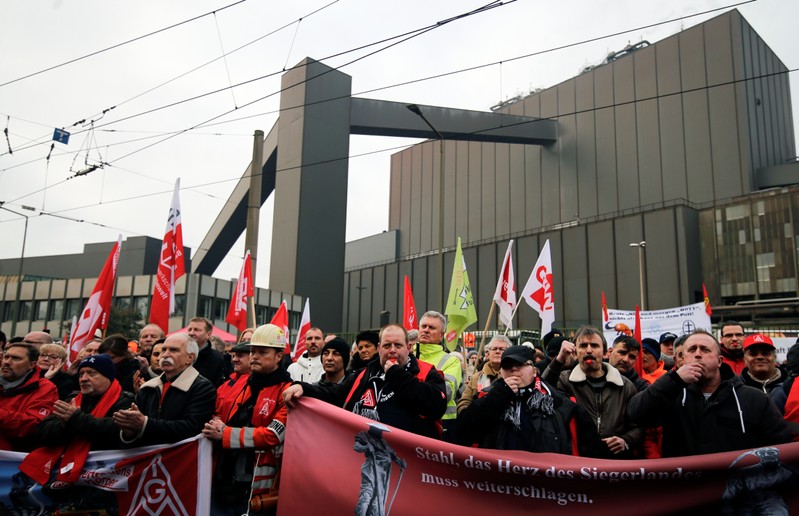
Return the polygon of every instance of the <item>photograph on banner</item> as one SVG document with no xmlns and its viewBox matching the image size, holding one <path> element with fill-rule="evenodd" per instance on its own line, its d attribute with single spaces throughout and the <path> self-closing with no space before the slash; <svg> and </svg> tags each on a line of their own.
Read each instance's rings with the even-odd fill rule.
<svg viewBox="0 0 799 516">
<path fill-rule="evenodd" d="M 641 311 L 640 315 L 642 330 L 642 338 L 651 338 L 657 341 L 663 333 L 670 332 L 679 336 L 700 329 L 712 332 L 712 325 L 704 303 L 699 303 L 661 310 L 647 311 Z M 612 343 L 617 336 L 624 334 L 632 337 L 635 327 L 635 310 L 622 310 L 607 308 L 607 317 L 602 324 L 605 337 L 608 343 Z"/>
<path fill-rule="evenodd" d="M 458 514 L 493 513 L 525 514 L 534 509 L 543 514 L 640 514 L 643 506 L 648 514 L 671 514 L 681 511 L 702 509 L 709 514 L 723 513 L 746 514 L 754 510 L 750 486 L 756 486 L 759 499 L 794 514 L 799 510 L 799 443 L 706 455 L 649 460 L 602 460 L 555 454 L 482 449 L 455 445 L 406 432 L 362 417 L 315 399 L 304 398 L 291 414 L 287 426 L 277 515 L 305 514 L 319 511 L 331 514 Z M 310 485 L 314 486 L 314 497 L 306 496 Z M 333 471 L 337 481 L 329 482 Z M 309 457 L 313 457 L 313 467 L 309 467 Z"/>
</svg>

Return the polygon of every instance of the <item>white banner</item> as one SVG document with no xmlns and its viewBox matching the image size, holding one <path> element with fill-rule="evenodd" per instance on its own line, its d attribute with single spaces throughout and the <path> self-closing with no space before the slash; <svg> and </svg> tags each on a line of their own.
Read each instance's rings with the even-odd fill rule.
<svg viewBox="0 0 799 516">
<path fill-rule="evenodd" d="M 642 331 L 642 338 L 651 338 L 658 340 L 663 333 L 670 332 L 679 336 L 700 329 L 712 331 L 710 316 L 706 313 L 704 302 L 656 311 L 642 311 L 640 315 Z M 625 333 L 632 336 L 635 325 L 635 310 L 629 311 L 613 309 L 608 309 L 608 318 L 602 326 L 609 348 L 617 336 Z"/>
</svg>

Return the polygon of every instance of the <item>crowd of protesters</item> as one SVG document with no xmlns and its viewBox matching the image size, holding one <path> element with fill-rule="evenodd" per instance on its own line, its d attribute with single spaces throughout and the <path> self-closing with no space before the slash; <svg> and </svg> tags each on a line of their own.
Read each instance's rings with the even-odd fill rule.
<svg viewBox="0 0 799 516">
<path fill-rule="evenodd" d="M 282 329 L 270 324 L 246 330 L 236 344 L 215 342 L 209 319 L 192 318 L 186 332 L 166 336 L 160 327 L 147 324 L 133 342 L 121 334 L 92 340 L 69 365 L 66 348 L 41 330 L 8 340 L 0 333 L 2 364 L 0 382 L 0 450 L 30 452 L 19 468 L 35 483 L 74 482 L 90 450 L 116 449 L 177 442 L 200 433 L 215 446 L 212 514 L 273 512 L 286 422 L 299 399 L 311 396 L 365 417 L 410 432 L 463 445 L 497 449 L 557 453 L 616 460 L 694 455 L 788 443 L 799 434 L 799 341 L 788 351 L 786 363 L 779 365 L 773 340 L 762 334 L 745 335 L 742 325 L 731 320 L 722 324 L 719 339 L 702 329 L 683 336 L 665 332 L 658 340 L 621 335 L 608 345 L 602 331 L 585 325 L 569 336 L 555 328 L 536 344 L 515 345 L 504 335 L 493 336 L 482 350 L 450 354 L 443 343 L 447 318 L 432 310 L 421 316 L 418 333 L 394 324 L 358 334 L 352 344 L 317 327 L 306 332 L 305 352 L 293 362 L 284 352 L 287 338 Z M 47 462 L 60 461 L 61 468 L 43 468 Z"/>
</svg>

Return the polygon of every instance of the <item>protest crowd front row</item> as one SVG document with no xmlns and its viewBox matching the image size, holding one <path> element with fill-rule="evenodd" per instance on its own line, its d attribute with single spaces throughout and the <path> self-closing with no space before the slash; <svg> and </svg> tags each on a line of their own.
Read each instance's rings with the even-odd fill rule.
<svg viewBox="0 0 799 516">
<path fill-rule="evenodd" d="M 789 350 L 785 366 L 777 364 L 775 347 L 768 335 L 745 335 L 740 323 L 724 322 L 719 339 L 703 330 L 680 336 L 665 332 L 658 341 L 621 335 L 609 344 L 600 330 L 585 325 L 568 337 L 555 328 L 537 345 L 516 345 L 500 334 L 486 344 L 483 355 L 448 353 L 445 344 L 446 316 L 432 311 L 421 316 L 418 332 L 393 323 L 376 332 L 362 332 L 352 344 L 314 327 L 305 332 L 304 353 L 293 360 L 286 353 L 287 336 L 283 328 L 270 323 L 244 332 L 240 344 L 219 351 L 212 344 L 210 320 L 193 318 L 186 332 L 166 336 L 157 325 L 143 328 L 133 353 L 125 336 L 115 335 L 88 343 L 70 366 L 66 366 L 66 350 L 46 333 L 36 331 L 4 343 L 0 384 L 0 449 L 26 453 L 12 479 L 15 496 L 0 493 L 5 509 L 35 507 L 22 493 L 36 485 L 65 512 L 102 507 L 114 514 L 114 495 L 79 481 L 90 452 L 174 444 L 200 434 L 213 445 L 210 514 L 274 513 L 278 508 L 282 455 L 292 408 L 313 397 L 375 423 L 356 437 L 355 450 L 367 454 L 355 514 L 384 514 L 391 501 L 386 488 L 391 464 L 405 471 L 405 460 L 396 456 L 384 436 L 393 429 L 474 449 L 511 450 L 620 461 L 690 456 L 771 447 L 792 442 L 799 433 L 799 343 Z M 774 507 L 786 515 L 788 507 L 779 497 L 760 500 L 756 491 L 743 490 L 733 500 L 737 507 Z M 314 468 L 313 457 L 305 457 L 303 468 Z M 379 468 L 377 456 L 389 462 Z"/>
</svg>

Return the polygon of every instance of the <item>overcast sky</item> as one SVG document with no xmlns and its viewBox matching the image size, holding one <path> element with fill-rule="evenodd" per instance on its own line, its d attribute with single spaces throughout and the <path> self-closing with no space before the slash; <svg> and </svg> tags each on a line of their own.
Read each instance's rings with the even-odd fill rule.
<svg viewBox="0 0 799 516">
<path fill-rule="evenodd" d="M 396 40 L 333 57 L 337 54 L 426 27 L 480 7 L 488 0 L 422 1 L 327 0 L 283 2 L 219 0 L 186 2 L 89 0 L 24 2 L 0 0 L 3 15 L 0 19 L 0 122 L 7 131 L 13 155 L 4 141 L 0 143 L 0 199 L 12 211 L 32 206 L 25 256 L 81 252 L 83 244 L 141 235 L 162 238 L 175 178 L 180 177 L 185 244 L 196 250 L 251 158 L 253 131 L 268 132 L 276 121 L 280 72 L 309 56 L 351 75 L 354 96 L 480 110 L 535 88 L 546 88 L 576 75 L 586 64 L 599 64 L 606 54 L 642 40 L 655 42 L 716 15 L 721 11 L 663 24 L 670 20 L 737 4 L 719 1 L 630 1 L 564 0 L 557 2 L 518 0 L 441 26 L 403 42 Z M 387 230 L 390 155 L 417 140 L 352 136 L 348 204 L 347 241 Z M 799 68 L 796 31 L 799 1 L 758 0 L 737 7 L 789 70 Z M 19 257 L 22 245 L 23 219 L 0 209 L 0 258 Z M 268 256 L 271 245 L 271 198 L 262 212 L 257 284 L 268 288 Z M 237 276 L 245 250 L 243 234 L 215 275 L 226 279 Z M 48 71 L 52 67 L 193 18 L 198 19 Z M 54 127 L 73 132 L 68 145 L 57 144 L 47 162 Z M 793 118 L 799 120 L 799 78 L 792 72 Z M 107 165 L 84 176 L 67 179 L 101 161 Z M 502 61 L 492 65 L 428 80 L 424 78 Z M 41 211 L 76 220 L 43 215 Z M 597 42 L 573 45 L 597 37 Z M 569 48 L 541 53 L 569 44 Z"/>
</svg>

